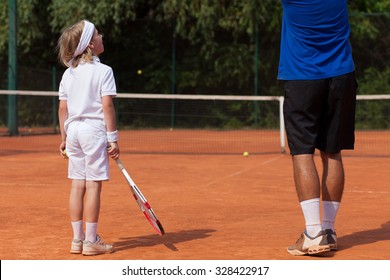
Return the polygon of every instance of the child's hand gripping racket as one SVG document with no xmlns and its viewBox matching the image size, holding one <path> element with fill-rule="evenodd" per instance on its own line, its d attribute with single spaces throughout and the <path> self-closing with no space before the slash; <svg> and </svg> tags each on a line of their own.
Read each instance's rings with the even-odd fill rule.
<svg viewBox="0 0 390 280">
<path fill-rule="evenodd" d="M 119 159 L 116 159 L 116 162 L 119 168 L 122 172 L 126 179 L 129 185 L 133 195 L 139 206 L 144 214 L 146 218 L 159 235 L 163 235 L 165 233 L 163 228 L 160 222 L 152 209 L 150 205 L 145 198 L 128 173 Z"/>
</svg>

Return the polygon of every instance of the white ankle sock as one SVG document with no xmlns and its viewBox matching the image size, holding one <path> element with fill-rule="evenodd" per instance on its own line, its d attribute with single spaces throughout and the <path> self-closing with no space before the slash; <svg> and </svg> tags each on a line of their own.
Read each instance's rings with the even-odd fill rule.
<svg viewBox="0 0 390 280">
<path fill-rule="evenodd" d="M 85 238 L 85 234 L 83 228 L 83 222 L 81 219 L 80 221 L 72 222 L 71 220 L 72 230 L 73 228 L 74 239 L 84 240 Z"/>
<path fill-rule="evenodd" d="M 96 242 L 97 236 L 96 238 L 97 233 L 97 229 L 98 223 L 91 223 L 87 222 L 86 225 L 86 240 L 91 242 L 94 243 Z"/>
<path fill-rule="evenodd" d="M 311 237 L 315 237 L 322 229 L 321 225 L 320 210 L 320 198 L 315 198 L 313 199 L 305 200 L 300 203 L 304 216 L 305 219 L 306 229 L 307 234 Z"/>
<path fill-rule="evenodd" d="M 334 232 L 334 225 L 336 216 L 339 208 L 340 202 L 334 201 L 323 201 L 322 205 L 323 211 L 323 217 L 322 228 L 323 230 L 328 229 L 332 229 Z"/>
</svg>

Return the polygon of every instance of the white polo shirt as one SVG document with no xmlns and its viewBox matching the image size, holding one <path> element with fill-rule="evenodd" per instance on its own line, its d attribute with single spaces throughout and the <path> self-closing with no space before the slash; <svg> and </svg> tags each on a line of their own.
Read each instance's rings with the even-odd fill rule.
<svg viewBox="0 0 390 280">
<path fill-rule="evenodd" d="M 64 127 L 66 132 L 70 123 L 76 120 L 81 119 L 90 125 L 102 131 L 106 131 L 106 127 L 102 105 L 102 97 L 104 96 L 111 95 L 116 96 L 116 86 L 112 68 L 100 62 L 99 57 L 94 57 L 92 63 L 81 63 L 75 68 L 70 67 L 64 72 L 59 88 L 59 100 L 66 100 L 68 105 L 68 118 L 65 122 Z"/>
</svg>

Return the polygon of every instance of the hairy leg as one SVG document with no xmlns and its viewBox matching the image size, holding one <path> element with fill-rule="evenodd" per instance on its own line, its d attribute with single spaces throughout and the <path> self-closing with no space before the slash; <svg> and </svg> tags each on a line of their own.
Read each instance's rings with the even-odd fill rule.
<svg viewBox="0 0 390 280">
<path fill-rule="evenodd" d="M 312 154 L 304 154 L 302 155 L 296 155 L 292 156 L 293 164 L 294 176 L 295 186 L 299 201 L 302 202 L 302 201 L 320 197 L 320 185 L 319 178 Z"/>
<path fill-rule="evenodd" d="M 83 218 L 84 197 L 86 189 L 86 184 L 85 180 L 72 180 L 69 202 L 70 219 L 74 222 L 82 220 Z"/>
<path fill-rule="evenodd" d="M 345 177 L 344 172 L 341 153 L 333 154 L 326 153 L 321 151 L 321 156 L 323 165 L 322 186 L 322 197 L 323 201 L 335 201 L 340 202 L 343 194 Z"/>
<path fill-rule="evenodd" d="M 294 177 L 296 189 L 301 208 L 304 215 L 306 230 L 306 232 L 309 236 L 314 237 L 322 230 L 320 212 L 320 184 L 318 175 L 312 154 L 306 154 L 302 155 L 297 155 L 293 156 Z"/>
</svg>

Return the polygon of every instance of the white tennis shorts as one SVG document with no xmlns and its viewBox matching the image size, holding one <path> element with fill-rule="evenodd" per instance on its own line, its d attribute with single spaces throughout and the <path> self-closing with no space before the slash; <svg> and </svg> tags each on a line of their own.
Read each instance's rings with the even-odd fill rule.
<svg viewBox="0 0 390 280">
<path fill-rule="evenodd" d="M 106 132 L 93 127 L 84 120 L 78 120 L 69 124 L 67 129 L 66 150 L 69 158 L 68 169 L 68 179 L 80 179 L 90 181 L 103 181 L 109 179 L 109 160 L 107 150 L 107 139 Z"/>
</svg>

